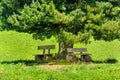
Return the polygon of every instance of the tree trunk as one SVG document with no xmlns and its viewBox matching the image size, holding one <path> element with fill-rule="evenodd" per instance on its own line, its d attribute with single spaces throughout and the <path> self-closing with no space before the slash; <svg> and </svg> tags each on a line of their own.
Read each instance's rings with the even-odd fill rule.
<svg viewBox="0 0 120 80">
<path fill-rule="evenodd" d="M 59 48 L 57 58 L 61 59 L 65 59 L 68 53 L 67 52 L 67 48 L 73 48 L 73 44 L 67 44 L 64 42 L 59 42 Z"/>
</svg>

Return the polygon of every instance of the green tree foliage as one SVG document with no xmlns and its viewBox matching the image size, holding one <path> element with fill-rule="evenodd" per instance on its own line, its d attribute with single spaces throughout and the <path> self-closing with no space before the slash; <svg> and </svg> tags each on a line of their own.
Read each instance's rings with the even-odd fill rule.
<svg viewBox="0 0 120 80">
<path fill-rule="evenodd" d="M 33 34 L 34 38 L 39 39 L 49 38 L 54 35 L 58 40 L 68 44 L 73 44 L 76 42 L 88 42 L 91 37 L 92 37 L 96 40 L 100 40 L 102 39 L 107 41 L 111 41 L 111 40 L 120 38 L 120 0 L 1 0 L 0 5 L 0 16 L 1 14 L 0 21 L 0 26 L 3 27 L 7 28 L 9 27 L 15 30 L 20 31 L 31 33 Z"/>
<path fill-rule="evenodd" d="M 23 7 L 25 4 L 29 4 L 28 5 L 32 3 L 32 0 L 0 0 L 0 30 L 7 30 L 15 28 L 13 27 L 9 24 L 7 20 L 9 16 L 11 16 L 16 13 L 18 14 L 21 9 L 23 9 Z"/>
</svg>

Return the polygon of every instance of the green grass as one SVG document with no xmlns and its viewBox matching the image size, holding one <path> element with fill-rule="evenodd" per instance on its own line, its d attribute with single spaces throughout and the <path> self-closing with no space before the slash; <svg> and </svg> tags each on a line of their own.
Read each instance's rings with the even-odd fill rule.
<svg viewBox="0 0 120 80">
<path fill-rule="evenodd" d="M 54 44 L 56 45 L 56 49 L 51 51 L 53 52 L 52 53 L 56 54 L 58 50 L 58 46 L 57 42 L 53 36 L 51 39 L 47 39 L 43 41 L 39 40 L 34 40 L 32 37 L 32 35 L 25 33 L 20 33 L 13 31 L 2 31 L 4 32 L 0 32 L 0 57 L 1 55 L 0 61 L 4 61 L 5 60 L 9 61 L 14 60 L 33 60 L 34 58 L 34 56 L 32 55 L 37 54 L 42 52 L 38 50 L 37 51 L 37 46 L 42 45 L 47 45 Z M 120 58 L 120 48 L 119 50 L 120 41 L 116 40 L 115 40 L 111 42 L 107 42 L 100 40 L 102 41 L 93 41 L 89 44 L 86 45 L 84 44 L 77 43 L 73 46 L 76 47 L 84 47 L 88 49 L 88 53 L 90 53 L 93 60 L 98 60 L 103 61 L 109 58 L 113 58 L 118 60 L 119 62 Z"/>
<path fill-rule="evenodd" d="M 9 61 L 14 60 L 29 60 L 34 59 L 34 56 L 32 55 L 37 54 L 42 52 L 38 50 L 37 51 L 37 46 L 42 45 L 56 44 L 55 38 L 53 38 L 50 40 L 40 41 L 42 40 L 35 40 L 31 37 L 33 36 L 26 33 L 20 33 L 13 31 L 8 31 L 10 32 L 4 31 L 2 32 L 0 32 L 0 57 L 1 55 L 0 61 L 4 61 L 5 60 Z M 56 49 L 52 51 L 53 52 L 55 52 Z"/>
<path fill-rule="evenodd" d="M 99 41 L 93 41 L 89 44 L 86 44 L 88 45 L 78 43 L 74 45 L 76 46 L 73 47 L 83 47 L 87 48 L 88 52 L 89 53 L 90 53 L 93 60 L 102 61 L 106 60 L 107 59 L 115 59 L 119 61 L 120 59 L 120 51 L 119 47 L 120 45 L 120 41 L 116 40 L 110 42 L 106 42 L 101 40 Z"/>
<path fill-rule="evenodd" d="M 42 45 L 47 45 L 54 44 L 56 45 L 56 49 L 51 51 L 54 53 L 57 53 L 58 47 L 57 47 L 58 45 L 54 37 L 50 38 L 52 39 L 47 39 L 43 41 L 38 40 L 34 40 L 30 34 L 24 33 L 20 33 L 13 31 L 2 31 L 4 32 L 0 32 L 0 80 L 120 80 L 120 62 L 119 62 L 115 64 L 104 63 L 100 64 L 93 63 L 89 64 L 71 64 L 70 66 L 66 65 L 66 66 L 60 69 L 55 70 L 45 69 L 42 67 L 40 66 L 43 64 L 38 64 L 35 62 L 34 61 L 34 56 L 32 55 L 36 54 L 41 53 L 41 51 L 37 50 L 37 46 Z M 111 42 L 107 42 L 100 40 L 102 41 L 93 41 L 89 44 L 86 45 L 84 44 L 77 43 L 73 46 L 76 47 L 84 47 L 88 49 L 88 53 L 90 53 L 93 60 L 96 61 L 103 61 L 107 59 L 115 59 L 119 61 L 120 61 L 120 48 L 119 50 L 120 41 L 116 40 L 115 40 Z M 51 63 L 62 63 L 59 65 L 69 62 L 61 61 Z"/>
<path fill-rule="evenodd" d="M 46 69 L 46 70 L 43 68 L 39 66 L 41 65 L 37 66 L 26 66 L 23 64 L 16 64 L 18 65 L 11 64 L 7 65 L 9 64 L 3 64 L 1 65 L 0 63 L 0 80 L 120 80 L 120 70 L 119 72 L 120 68 L 120 64 L 96 64 L 98 65 L 93 64 L 85 65 L 86 64 L 78 65 L 73 65 L 67 66 L 64 68 L 54 70 Z"/>
</svg>

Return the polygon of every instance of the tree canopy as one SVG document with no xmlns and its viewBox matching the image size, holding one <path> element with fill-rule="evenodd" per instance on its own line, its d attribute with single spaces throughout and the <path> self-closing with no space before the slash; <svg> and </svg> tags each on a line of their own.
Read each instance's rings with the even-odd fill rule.
<svg viewBox="0 0 120 80">
<path fill-rule="evenodd" d="M 21 32 L 26 32 L 32 34 L 35 39 L 41 39 L 50 38 L 51 36 L 55 36 L 59 43 L 60 42 L 62 43 L 60 44 L 59 44 L 59 48 L 61 48 L 62 49 L 58 51 L 61 53 L 65 53 L 66 48 L 72 46 L 76 42 L 81 42 L 88 43 L 91 38 L 95 39 L 96 40 L 101 40 L 110 41 L 116 39 L 120 39 L 120 0 L 0 0 L 0 30 L 15 30 Z M 62 47 L 63 45 L 63 49 Z"/>
<path fill-rule="evenodd" d="M 1 14 L 0 20 L 0 24 L 1 30 L 7 29 L 7 30 L 11 29 L 19 31 L 26 32 L 33 34 L 33 37 L 37 39 L 40 39 L 49 38 L 52 36 L 56 36 L 58 40 L 58 41 L 62 41 L 68 44 L 72 44 L 75 42 L 88 42 L 90 38 L 94 38 L 96 40 L 104 40 L 109 41 L 120 38 L 120 0 L 0 0 L 0 16 Z"/>
<path fill-rule="evenodd" d="M 12 27 L 12 28 L 17 30 L 26 32 L 33 33 L 36 38 L 42 39 L 45 37 L 50 37 L 53 35 L 63 34 L 77 36 L 75 35 L 79 36 L 79 41 L 83 41 L 87 40 L 92 37 L 97 40 L 103 39 L 104 40 L 112 40 L 118 38 L 119 38 L 119 34 L 120 18 L 120 1 L 118 0 L 31 0 L 24 1 L 16 0 L 10 0 L 12 1 L 6 0 L 2 0 L 1 3 L 3 5 L 4 9 L 5 10 L 1 12 L 3 13 L 3 18 L 6 17 L 5 24 L 7 23 L 8 25 L 8 27 Z M 5 12 L 4 11 L 7 11 L 7 13 Z"/>
</svg>

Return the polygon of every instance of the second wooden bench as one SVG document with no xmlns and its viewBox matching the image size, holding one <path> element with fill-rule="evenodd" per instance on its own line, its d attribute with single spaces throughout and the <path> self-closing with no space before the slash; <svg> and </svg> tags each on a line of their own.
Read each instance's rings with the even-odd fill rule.
<svg viewBox="0 0 120 80">
<path fill-rule="evenodd" d="M 87 53 L 87 48 L 67 48 L 68 55 L 72 58 L 70 59 L 73 59 L 73 62 L 77 62 L 76 61 L 75 57 L 76 59 L 76 55 L 80 55 L 81 58 L 79 59 L 83 62 L 90 62 L 91 60 L 90 54 Z M 75 52 L 79 52 L 79 54 L 72 54 Z"/>
</svg>

